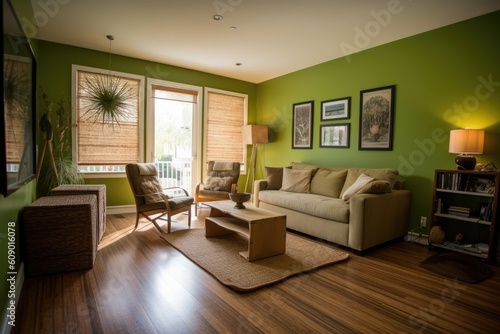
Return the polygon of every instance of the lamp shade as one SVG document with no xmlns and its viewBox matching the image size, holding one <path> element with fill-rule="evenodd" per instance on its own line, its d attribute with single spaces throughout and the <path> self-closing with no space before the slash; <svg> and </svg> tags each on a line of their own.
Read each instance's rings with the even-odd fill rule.
<svg viewBox="0 0 500 334">
<path fill-rule="evenodd" d="M 449 149 L 449 153 L 478 154 L 482 154 L 484 146 L 484 130 L 470 129 L 459 129 L 455 130 L 451 130 L 450 133 Z"/>
<path fill-rule="evenodd" d="M 247 125 L 242 127 L 242 144 L 264 144 L 268 143 L 268 127 L 264 125 Z"/>
</svg>

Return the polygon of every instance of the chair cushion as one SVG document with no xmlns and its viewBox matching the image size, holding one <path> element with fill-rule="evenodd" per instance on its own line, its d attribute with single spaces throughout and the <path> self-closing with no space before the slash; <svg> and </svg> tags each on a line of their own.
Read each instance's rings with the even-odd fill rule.
<svg viewBox="0 0 500 334">
<path fill-rule="evenodd" d="M 209 190 L 222 191 L 230 192 L 231 190 L 231 185 L 233 184 L 234 178 L 230 176 L 220 176 L 222 177 L 214 176 L 208 176 L 205 183 L 204 188 Z"/>
<path fill-rule="evenodd" d="M 163 197 L 159 194 L 162 192 L 162 188 L 156 177 L 150 177 L 144 176 L 142 182 L 140 183 L 142 194 L 145 195 L 145 200 L 146 204 L 158 203 L 159 202 L 164 202 Z"/>
<path fill-rule="evenodd" d="M 180 197 L 175 197 L 168 199 L 168 202 L 171 210 L 175 210 L 192 205 L 194 202 L 194 198 L 190 196 L 178 196 Z"/>
</svg>

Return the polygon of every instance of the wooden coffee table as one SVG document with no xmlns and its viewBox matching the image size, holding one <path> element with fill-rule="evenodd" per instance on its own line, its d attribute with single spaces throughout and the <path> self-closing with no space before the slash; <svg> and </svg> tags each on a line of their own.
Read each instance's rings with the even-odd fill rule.
<svg viewBox="0 0 500 334">
<path fill-rule="evenodd" d="M 217 201 L 204 203 L 211 208 L 210 214 L 205 220 L 206 238 L 238 232 L 248 237 L 248 250 L 238 253 L 249 261 L 253 261 L 285 253 L 286 247 L 286 215 L 276 213 L 266 210 L 254 207 L 245 203 L 245 209 L 234 209 L 235 203 L 231 201 Z"/>
</svg>

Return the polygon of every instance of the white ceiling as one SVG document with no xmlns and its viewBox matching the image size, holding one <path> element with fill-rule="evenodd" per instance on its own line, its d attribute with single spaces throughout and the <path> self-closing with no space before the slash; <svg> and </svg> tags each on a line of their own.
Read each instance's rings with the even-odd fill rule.
<svg viewBox="0 0 500 334">
<path fill-rule="evenodd" d="M 354 49 L 363 50 L 491 12 L 500 10 L 500 0 L 271 0 L 64 0 L 50 1 L 30 0 L 39 26 L 37 38 L 54 42 L 108 52 L 111 46 L 105 35 L 113 35 L 115 39 L 111 44 L 112 53 L 183 67 L 257 83 L 314 65 L 347 55 Z M 214 14 L 221 14 L 224 18 L 218 22 L 212 18 Z"/>
</svg>

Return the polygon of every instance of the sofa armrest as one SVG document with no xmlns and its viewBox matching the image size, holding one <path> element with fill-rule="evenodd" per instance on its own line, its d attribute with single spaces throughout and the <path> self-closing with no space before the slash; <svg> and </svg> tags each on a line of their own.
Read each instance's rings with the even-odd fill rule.
<svg viewBox="0 0 500 334">
<path fill-rule="evenodd" d="M 260 180 L 255 180 L 253 185 L 252 204 L 255 207 L 259 207 L 259 193 L 261 190 L 265 190 L 267 187 L 267 179 L 258 179 Z"/>
<path fill-rule="evenodd" d="M 404 236 L 408 231 L 410 216 L 411 192 L 407 190 L 394 190 L 390 193 L 380 194 L 359 194 L 350 198 L 350 211 L 348 247 L 361 251 L 369 248 Z"/>
</svg>

